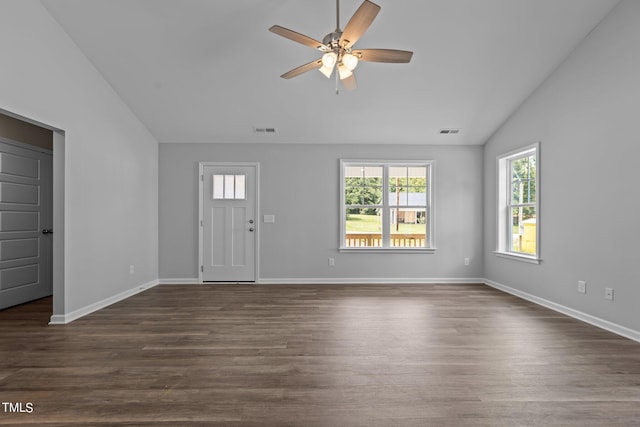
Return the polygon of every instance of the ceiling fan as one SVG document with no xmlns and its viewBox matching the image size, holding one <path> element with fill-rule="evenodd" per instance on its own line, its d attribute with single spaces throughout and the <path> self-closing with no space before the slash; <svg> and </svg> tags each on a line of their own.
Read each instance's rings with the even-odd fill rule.
<svg viewBox="0 0 640 427">
<path fill-rule="evenodd" d="M 347 90 L 355 89 L 357 85 L 353 72 L 359 61 L 390 63 L 409 63 L 414 52 L 409 51 L 390 49 L 354 49 L 354 45 L 366 31 L 382 8 L 369 0 L 365 0 L 356 11 L 347 24 L 343 32 L 340 28 L 339 11 L 339 0 L 336 0 L 336 28 L 333 32 L 326 35 L 321 42 L 312 38 L 289 29 L 276 25 L 272 26 L 269 31 L 294 41 L 318 50 L 324 53 L 321 58 L 295 68 L 281 75 L 282 78 L 289 79 L 316 68 L 329 79 L 337 67 L 336 84 L 339 79 Z"/>
</svg>

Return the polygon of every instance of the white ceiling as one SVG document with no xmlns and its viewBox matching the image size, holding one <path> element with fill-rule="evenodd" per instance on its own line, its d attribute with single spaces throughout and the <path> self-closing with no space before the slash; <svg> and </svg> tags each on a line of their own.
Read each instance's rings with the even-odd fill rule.
<svg viewBox="0 0 640 427">
<path fill-rule="evenodd" d="M 482 144 L 604 17 L 619 0 L 373 0 L 383 8 L 356 48 L 389 48 L 415 51 L 410 64 L 361 63 L 356 70 L 358 89 L 335 95 L 335 79 L 329 80 L 314 70 L 288 81 L 279 77 L 282 73 L 319 57 L 318 52 L 267 31 L 275 23 L 320 40 L 335 28 L 335 0 L 41 0 L 44 5 L 159 142 L 398 143 L 425 144 Z M 341 0 L 341 23 L 343 27 L 362 0 Z M 276 127 L 276 134 L 253 133 L 254 127 Z M 460 134 L 445 136 L 438 134 L 441 128 L 459 128 Z"/>
</svg>

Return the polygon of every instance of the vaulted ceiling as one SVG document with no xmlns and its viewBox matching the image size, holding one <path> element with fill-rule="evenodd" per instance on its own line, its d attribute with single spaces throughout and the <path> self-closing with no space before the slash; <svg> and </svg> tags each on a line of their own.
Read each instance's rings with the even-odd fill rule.
<svg viewBox="0 0 640 427">
<path fill-rule="evenodd" d="M 396 48 L 415 52 L 410 64 L 361 63 L 356 70 L 358 89 L 335 94 L 335 79 L 328 79 L 315 70 L 289 80 L 279 78 L 282 73 L 320 57 L 320 52 L 268 32 L 275 23 L 320 40 L 336 26 L 335 0 L 41 0 L 44 5 L 125 102 L 160 142 L 228 142 L 471 144 L 483 144 L 510 115 L 606 15 L 619 0 L 373 0 L 383 9 L 356 46 L 360 48 Z M 362 0 L 342 0 L 340 14 L 343 27 Z M 439 134 L 442 128 L 461 129 L 456 135 Z M 275 127 L 276 133 L 253 132 L 254 128 Z"/>
</svg>

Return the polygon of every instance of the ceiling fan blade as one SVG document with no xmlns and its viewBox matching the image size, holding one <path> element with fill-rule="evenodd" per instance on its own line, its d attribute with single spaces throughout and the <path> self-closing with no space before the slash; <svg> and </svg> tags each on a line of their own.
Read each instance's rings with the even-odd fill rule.
<svg viewBox="0 0 640 427">
<path fill-rule="evenodd" d="M 342 34 L 339 42 L 342 47 L 348 48 L 354 45 L 365 32 L 371 24 L 381 9 L 378 5 L 368 0 L 365 0 L 356 11 L 347 24 Z"/>
<path fill-rule="evenodd" d="M 270 31 L 281 36 L 310 47 L 316 49 L 323 51 L 327 51 L 329 48 L 319 41 L 307 36 L 297 32 L 278 25 L 274 25 L 268 29 Z"/>
<path fill-rule="evenodd" d="M 320 68 L 322 65 L 322 59 L 318 59 L 303 65 L 295 68 L 281 75 L 282 78 L 289 79 L 314 69 Z"/>
<path fill-rule="evenodd" d="M 340 80 L 344 88 L 349 91 L 353 90 L 357 88 L 357 84 L 355 76 L 356 75 L 352 73 L 350 76 Z"/>
<path fill-rule="evenodd" d="M 356 56 L 359 60 L 367 62 L 399 63 L 409 63 L 414 52 L 409 51 L 390 49 L 360 49 L 352 51 L 352 54 Z"/>
</svg>

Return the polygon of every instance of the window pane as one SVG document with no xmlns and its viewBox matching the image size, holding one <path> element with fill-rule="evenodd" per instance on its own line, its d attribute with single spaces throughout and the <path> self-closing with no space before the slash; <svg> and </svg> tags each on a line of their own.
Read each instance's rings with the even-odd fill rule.
<svg viewBox="0 0 640 427">
<path fill-rule="evenodd" d="M 426 225 L 426 209 L 410 208 L 392 208 L 390 211 L 390 247 L 427 247 Z"/>
<path fill-rule="evenodd" d="M 223 199 L 224 197 L 224 176 L 222 175 L 213 175 L 213 199 Z"/>
<path fill-rule="evenodd" d="M 378 205 L 382 204 L 382 186 L 365 186 L 359 178 L 347 178 L 347 182 L 345 186 L 345 205 Z M 350 180 L 358 180 L 356 182 Z"/>
<path fill-rule="evenodd" d="M 394 206 L 427 206 L 426 189 L 426 167 L 399 167 L 395 166 L 389 168 L 389 205 Z"/>
<path fill-rule="evenodd" d="M 364 172 L 364 177 L 368 179 L 379 179 L 381 180 L 383 176 L 383 167 L 381 166 L 366 166 L 363 168 Z"/>
<path fill-rule="evenodd" d="M 345 178 L 382 178 L 383 170 L 383 166 L 361 166 L 355 165 L 353 166 L 348 166 L 344 168 L 344 172 Z"/>
<path fill-rule="evenodd" d="M 235 199 L 245 199 L 245 195 L 246 193 L 245 188 L 246 182 L 245 175 L 235 175 Z"/>
<path fill-rule="evenodd" d="M 537 223 L 536 216 L 535 207 L 517 207 L 512 209 L 511 216 L 511 251 L 516 252 L 534 255 L 536 254 Z"/>
<path fill-rule="evenodd" d="M 424 187 L 410 187 L 402 188 L 396 187 L 394 192 L 389 194 L 389 206 L 402 206 L 427 207 L 427 194 Z"/>
<path fill-rule="evenodd" d="M 382 204 L 382 184 L 383 168 L 378 166 L 353 166 L 345 168 L 345 205 L 378 205 Z"/>
<path fill-rule="evenodd" d="M 380 209 L 372 208 L 361 209 L 355 208 L 350 209 L 346 209 L 346 220 L 345 247 L 378 247 L 382 246 L 382 222 L 380 214 Z"/>
<path fill-rule="evenodd" d="M 234 192 L 235 182 L 234 175 L 224 175 L 224 199 L 233 199 L 234 197 Z"/>
<path fill-rule="evenodd" d="M 536 156 L 533 155 L 513 160 L 510 163 L 511 185 L 511 204 L 535 203 L 536 197 L 535 181 L 536 179 Z"/>
<path fill-rule="evenodd" d="M 413 179 L 426 179 L 426 175 L 427 169 L 428 168 L 420 166 L 422 167 L 409 167 L 408 170 L 408 176 L 410 180 Z"/>
<path fill-rule="evenodd" d="M 392 191 L 389 195 L 389 205 L 394 206 L 408 206 L 408 199 L 407 187 L 397 186 Z"/>
<path fill-rule="evenodd" d="M 389 188 L 392 193 L 405 191 L 408 184 L 407 177 L 408 179 L 408 168 L 400 166 L 390 166 L 389 169 Z"/>
</svg>

